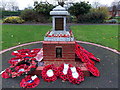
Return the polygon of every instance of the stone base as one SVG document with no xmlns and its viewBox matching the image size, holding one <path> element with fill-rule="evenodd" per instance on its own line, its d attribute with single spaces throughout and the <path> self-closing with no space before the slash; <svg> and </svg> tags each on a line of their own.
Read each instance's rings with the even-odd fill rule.
<svg viewBox="0 0 120 90">
<path fill-rule="evenodd" d="M 90 73 L 87 69 L 85 65 L 85 63 L 82 63 L 79 58 L 75 55 L 75 41 L 69 42 L 62 41 L 64 42 L 55 41 L 49 42 L 51 41 L 44 41 L 43 44 L 43 56 L 44 60 L 43 58 L 42 62 L 39 62 L 39 66 L 38 67 L 34 73 L 34 74 L 42 76 L 41 75 L 41 71 L 43 70 L 44 66 L 50 65 L 53 64 L 57 67 L 59 67 L 61 64 L 66 63 L 74 65 L 72 66 L 80 67 L 82 71 L 83 71 L 85 76 L 90 76 Z M 56 55 L 56 48 L 58 48 L 58 47 L 62 48 L 62 56 L 61 58 L 57 58 Z"/>
<path fill-rule="evenodd" d="M 41 76 L 41 72 L 43 69 L 45 65 L 46 66 L 51 64 L 55 64 L 56 67 L 59 67 L 61 64 L 66 63 L 72 64 L 73 66 L 80 67 L 82 71 L 83 71 L 85 76 L 90 76 L 90 73 L 85 66 L 85 63 L 81 63 L 80 61 L 68 61 L 70 62 L 64 61 L 51 61 L 53 62 L 49 61 L 42 61 L 44 62 L 44 66 L 43 66 L 39 66 L 34 73 L 35 74 Z"/>
</svg>

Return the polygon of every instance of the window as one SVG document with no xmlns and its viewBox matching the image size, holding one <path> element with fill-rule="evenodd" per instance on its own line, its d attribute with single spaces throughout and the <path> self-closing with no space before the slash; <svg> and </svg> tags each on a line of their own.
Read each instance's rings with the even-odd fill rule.
<svg viewBox="0 0 120 90">
<path fill-rule="evenodd" d="M 62 58 L 62 48 L 56 48 L 56 58 Z"/>
</svg>

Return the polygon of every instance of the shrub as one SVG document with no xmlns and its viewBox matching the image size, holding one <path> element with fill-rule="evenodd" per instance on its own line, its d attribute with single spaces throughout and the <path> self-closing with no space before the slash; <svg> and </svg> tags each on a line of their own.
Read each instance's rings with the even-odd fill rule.
<svg viewBox="0 0 120 90">
<path fill-rule="evenodd" d="M 96 12 L 98 13 L 95 12 L 91 12 L 93 13 L 87 13 L 89 14 L 82 15 L 79 17 L 77 22 L 80 23 L 103 23 L 105 19 L 105 15 L 104 14 L 99 12 L 100 13 Z"/>
<path fill-rule="evenodd" d="M 46 16 L 40 15 L 38 12 L 35 17 L 35 22 L 46 23 L 48 22 L 48 18 L 44 17 Z"/>
<path fill-rule="evenodd" d="M 40 2 L 41 3 L 36 3 L 34 9 L 37 13 L 47 18 L 47 20 L 50 16 L 49 12 L 50 14 L 50 11 L 55 7 L 53 5 L 48 3 L 44 3 Z"/>
<path fill-rule="evenodd" d="M 10 16 L 12 17 L 8 17 L 3 20 L 3 23 L 8 23 L 19 24 L 24 23 L 24 21 L 21 17 L 17 16 Z"/>
<path fill-rule="evenodd" d="M 77 22 L 77 18 L 74 16 L 68 16 L 67 19 L 67 23 L 69 23 L 74 22 L 72 23 Z"/>
<path fill-rule="evenodd" d="M 86 14 L 90 11 L 91 7 L 91 6 L 87 1 L 87 3 L 83 1 L 83 2 L 76 3 L 72 4 L 74 5 L 72 6 L 68 9 L 71 15 L 72 15 L 76 16 L 77 20 L 81 14 L 82 15 Z"/>
<path fill-rule="evenodd" d="M 105 19 L 108 19 L 109 17 L 109 12 L 108 7 L 104 6 L 100 6 L 102 7 L 95 8 L 91 8 L 90 12 L 103 13 L 105 15 Z"/>
<path fill-rule="evenodd" d="M 22 11 L 20 17 L 21 15 L 22 19 L 24 19 L 26 21 L 34 21 L 36 16 L 36 12 L 34 10 L 30 9 L 26 9 Z"/>
<path fill-rule="evenodd" d="M 23 20 L 30 22 L 34 22 L 47 23 L 49 19 L 50 18 L 48 18 L 41 14 L 32 9 L 26 9 L 22 11 L 20 16 L 23 18 L 21 19 L 25 19 Z"/>
</svg>

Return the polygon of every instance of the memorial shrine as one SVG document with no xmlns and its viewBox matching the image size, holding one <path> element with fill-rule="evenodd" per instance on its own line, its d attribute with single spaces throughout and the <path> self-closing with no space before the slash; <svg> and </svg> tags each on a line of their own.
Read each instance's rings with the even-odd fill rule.
<svg viewBox="0 0 120 90">
<path fill-rule="evenodd" d="M 75 51 L 74 53 L 75 47 L 75 42 L 74 37 L 72 33 L 72 31 L 70 31 L 67 27 L 66 20 L 66 16 L 69 15 L 68 11 L 64 10 L 66 9 L 61 6 L 57 6 L 57 7 L 53 9 L 54 10 L 50 12 L 50 15 L 52 15 L 53 21 L 53 26 L 52 31 L 49 31 L 44 38 L 43 47 L 43 53 L 44 61 L 50 61 L 50 60 L 54 61 L 52 60 L 57 61 L 74 61 L 75 59 Z M 52 53 L 49 53 L 50 52 Z"/>
<path fill-rule="evenodd" d="M 43 44 L 43 48 L 31 49 L 33 50 L 27 49 L 23 49 L 12 52 L 12 55 L 17 56 L 15 57 L 10 59 L 9 62 L 11 65 L 10 67 L 1 72 L 1 76 L 4 78 L 14 78 L 23 75 L 27 74 L 29 76 L 27 76 L 20 82 L 20 86 L 24 88 L 33 88 L 37 86 L 39 84 L 40 80 L 37 76 L 42 76 L 42 78 L 45 81 L 49 82 L 57 80 L 58 77 L 65 81 L 68 81 L 74 84 L 81 84 L 79 83 L 85 80 L 84 77 L 93 75 L 96 76 L 100 76 L 100 74 L 99 70 L 95 67 L 95 62 L 93 61 L 97 61 L 100 62 L 100 60 L 93 55 L 93 54 L 89 52 L 77 43 L 72 32 L 67 26 L 67 16 L 70 15 L 68 11 L 63 7 L 59 5 L 60 6 L 56 6 L 50 13 L 50 14 L 52 17 L 52 30 L 47 32 L 44 38 Z"/>
</svg>

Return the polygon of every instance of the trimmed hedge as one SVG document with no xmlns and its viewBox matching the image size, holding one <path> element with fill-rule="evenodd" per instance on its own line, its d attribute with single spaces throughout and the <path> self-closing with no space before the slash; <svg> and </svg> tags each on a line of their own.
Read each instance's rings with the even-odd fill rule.
<svg viewBox="0 0 120 90">
<path fill-rule="evenodd" d="M 6 16 L 19 16 L 21 13 L 21 11 L 0 11 L 0 17 L 4 18 Z"/>
</svg>

